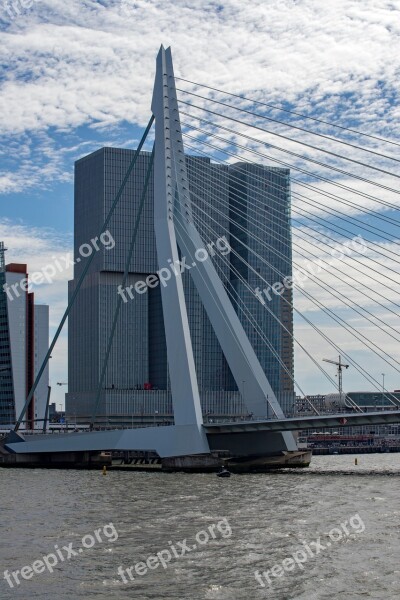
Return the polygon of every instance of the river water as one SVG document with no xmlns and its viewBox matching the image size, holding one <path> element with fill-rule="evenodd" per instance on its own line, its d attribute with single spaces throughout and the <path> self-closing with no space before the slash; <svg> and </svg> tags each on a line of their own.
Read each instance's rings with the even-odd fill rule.
<svg viewBox="0 0 400 600">
<path fill-rule="evenodd" d="M 236 475 L 227 480 L 212 475 L 110 472 L 105 477 L 100 472 L 47 470 L 0 470 L 0 600 L 36 598 L 42 600 L 116 599 L 233 600 L 270 598 L 274 600 L 400 599 L 400 454 L 360 455 L 354 466 L 354 455 L 314 457 L 310 469 L 258 475 Z"/>
</svg>

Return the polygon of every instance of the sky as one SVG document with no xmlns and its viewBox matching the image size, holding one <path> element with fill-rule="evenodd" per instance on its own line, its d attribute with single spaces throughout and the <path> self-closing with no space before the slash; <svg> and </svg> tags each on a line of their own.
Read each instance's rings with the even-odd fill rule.
<svg viewBox="0 0 400 600">
<path fill-rule="evenodd" d="M 0 239 L 6 242 L 8 262 L 28 262 L 30 273 L 40 269 L 73 249 L 73 191 L 74 161 L 103 146 L 135 147 L 149 118 L 156 57 L 160 44 L 172 46 L 175 72 L 179 77 L 393 141 L 399 139 L 399 65 L 400 1 L 336 0 L 328 3 L 315 0 L 227 0 L 223 1 L 149 0 L 0 0 Z M 253 151 L 268 155 L 261 162 L 277 166 L 276 159 L 292 164 L 294 223 L 294 259 L 299 266 L 308 261 L 298 253 L 299 248 L 326 257 L 326 234 L 343 243 L 342 231 L 328 233 L 321 221 L 318 248 L 309 246 L 309 217 L 326 217 L 331 224 L 349 228 L 351 236 L 362 234 L 373 244 L 366 255 L 354 257 L 362 262 L 339 261 L 336 271 L 323 272 L 320 277 L 343 298 L 347 293 L 356 306 L 363 306 L 392 327 L 388 336 L 310 279 L 304 288 L 390 356 L 392 367 L 376 356 L 299 292 L 295 293 L 295 307 L 318 325 L 380 382 L 385 372 L 387 389 L 400 389 L 398 327 L 395 305 L 398 297 L 398 263 L 394 259 L 398 250 L 398 193 L 398 166 L 395 161 L 346 147 L 334 141 L 262 119 L 264 115 L 365 147 L 374 152 L 395 157 L 398 149 L 393 144 L 345 132 L 310 120 L 213 92 L 178 79 L 179 98 L 200 108 L 180 107 L 191 115 L 182 117 L 186 132 L 196 138 L 185 142 L 223 161 L 233 162 L 236 158 L 222 152 L 228 149 L 248 160 L 261 160 Z M 49 304 L 52 334 L 67 304 L 67 282 L 73 273 L 69 268 L 58 275 L 53 283 L 34 286 L 36 301 Z M 192 92 L 257 112 L 259 116 L 242 115 L 233 135 L 218 129 L 225 141 L 217 141 L 187 126 L 202 127 L 198 117 L 214 121 L 204 128 L 214 135 L 227 114 L 238 119 L 238 111 L 215 104 L 212 110 L 224 115 L 211 118 L 203 109 L 210 104 L 185 92 Z M 307 393 L 329 392 L 335 389 L 297 345 L 296 356 L 296 378 Z M 295 316 L 295 335 L 321 365 L 323 358 L 334 358 L 339 353 L 322 339 L 301 316 Z M 54 384 L 67 381 L 67 338 L 64 330 L 51 360 L 51 379 L 56 403 L 63 402 L 65 389 Z M 347 390 L 372 388 L 353 367 L 344 375 Z M 379 172 L 296 143 L 301 141 L 388 171 Z M 345 207 L 322 192 L 335 192 L 353 203 Z M 336 188 L 317 177 L 326 177 L 365 195 Z M 326 208 L 354 218 L 350 227 Z M 350 171 L 349 175 L 329 169 L 309 159 Z M 297 193 L 319 200 L 324 206 L 310 205 Z M 313 183 L 315 191 L 304 190 L 301 183 Z M 205 144 L 207 139 L 221 149 L 218 153 Z M 372 289 L 370 299 L 361 284 Z M 273 145 L 302 156 L 289 155 Z M 313 177 L 297 170 L 311 169 Z M 290 136 L 290 140 L 279 138 L 275 134 Z M 391 206 L 376 203 L 375 197 Z M 368 233 L 362 226 L 375 227 Z"/>
</svg>

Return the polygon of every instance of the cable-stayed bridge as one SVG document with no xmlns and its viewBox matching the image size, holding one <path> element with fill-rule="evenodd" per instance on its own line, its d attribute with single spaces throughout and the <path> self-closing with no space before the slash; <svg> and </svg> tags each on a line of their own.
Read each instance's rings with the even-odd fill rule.
<svg viewBox="0 0 400 600">
<path fill-rule="evenodd" d="M 149 451 L 177 465 L 215 468 L 222 455 L 251 469 L 253 459 L 258 469 L 270 466 L 303 466 L 309 462 L 309 454 L 298 449 L 293 431 L 307 428 L 400 423 L 399 401 L 396 396 L 383 388 L 384 397 L 394 410 L 368 413 L 353 402 L 353 413 L 320 415 L 295 377 L 289 346 L 296 344 L 302 357 L 337 389 L 337 383 L 292 328 L 292 311 L 324 347 L 342 356 L 372 388 L 381 392 L 383 387 L 366 366 L 332 336 L 330 327 L 316 323 L 302 305 L 325 317 L 367 353 L 399 374 L 400 364 L 389 347 L 399 340 L 397 291 L 398 273 L 397 209 L 393 167 L 400 161 L 390 154 L 399 144 L 381 137 L 355 130 L 174 76 L 171 51 L 159 49 L 150 120 L 99 234 L 107 229 L 129 179 L 134 176 L 137 159 L 155 123 L 155 141 L 120 285 L 126 289 L 130 264 L 150 179 L 154 179 L 154 226 L 159 268 L 166 264 L 181 265 L 184 256 L 197 291 L 251 420 L 238 422 L 204 423 L 181 273 L 160 285 L 173 407 L 174 425 L 107 431 L 95 431 L 106 372 L 123 300 L 119 295 L 101 370 L 89 432 L 63 435 L 22 436 L 19 431 L 43 371 L 88 272 L 94 254 L 87 259 L 62 320 L 14 429 L 5 442 L 5 449 L 21 457 L 60 454 L 74 458 L 79 453 L 119 450 Z M 289 390 L 298 390 L 309 403 L 310 416 L 288 419 L 260 361 L 259 347 L 265 348 L 274 359 Z M 206 191 L 200 184 L 201 161 L 187 161 L 188 153 L 229 168 L 230 199 L 223 195 L 220 181 L 214 178 Z M 285 334 L 288 347 L 281 349 L 257 317 L 262 309 Z M 221 230 L 231 242 L 230 255 L 213 257 L 210 244 L 221 236 Z M 267 162 L 279 166 L 280 177 L 271 176 L 267 187 L 263 165 Z M 281 199 L 291 191 L 293 202 L 290 214 Z M 244 300 L 239 288 L 258 306 L 256 312 Z M 209 248 L 207 259 L 200 259 L 199 250 Z M 273 310 L 273 300 L 279 298 L 280 311 Z M 357 300 L 361 297 L 369 300 L 361 305 Z M 293 292 L 299 297 L 299 303 L 293 301 Z M 268 219 L 259 218 L 267 210 Z M 282 179 L 282 167 L 288 175 Z"/>
</svg>

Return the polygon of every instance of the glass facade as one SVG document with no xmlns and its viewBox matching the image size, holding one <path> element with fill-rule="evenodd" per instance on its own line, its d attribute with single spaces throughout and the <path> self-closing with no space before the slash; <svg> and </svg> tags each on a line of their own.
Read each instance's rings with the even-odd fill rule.
<svg viewBox="0 0 400 600">
<path fill-rule="evenodd" d="M 293 408 L 295 398 L 293 380 L 294 372 L 292 291 L 283 287 L 284 278 L 292 276 L 292 255 L 290 214 L 291 206 L 290 183 L 290 170 L 286 169 L 243 163 L 239 163 L 230 167 L 230 200 L 232 263 L 231 280 L 236 292 L 238 304 L 242 309 L 237 311 L 247 335 L 255 351 L 272 388 L 286 412 Z M 270 288 L 275 284 L 282 284 L 283 294 L 275 294 Z M 253 292 L 258 288 L 265 305 Z"/>
<path fill-rule="evenodd" d="M 372 410 L 382 408 L 389 409 L 393 409 L 396 402 L 400 404 L 400 392 L 395 392 L 384 391 L 380 392 L 350 392 L 346 393 L 346 397 L 357 404 L 358 406 Z M 346 407 L 353 408 L 353 405 L 346 400 Z"/>
<path fill-rule="evenodd" d="M 148 152 L 142 152 L 108 228 L 116 244 L 111 250 L 100 245 L 69 318 L 69 392 L 67 396 L 67 413 L 85 419 L 90 417 L 117 299 L 117 287 L 121 282 L 150 156 Z M 122 303 L 121 311 L 107 370 L 99 415 L 111 422 L 131 418 L 145 420 L 171 414 L 170 387 L 160 288 L 156 287 L 141 295 L 134 292 L 134 298 Z M 246 202 L 252 201 L 254 196 L 267 207 L 259 219 L 259 226 L 283 236 L 289 245 L 281 244 L 278 249 L 285 253 L 283 260 L 257 244 L 251 235 L 253 220 L 249 218 L 245 223 L 250 232 L 245 242 L 286 274 L 291 274 L 290 235 L 290 191 L 288 170 L 260 167 L 253 173 L 248 164 L 244 175 L 239 167 L 213 164 L 206 158 L 187 156 L 187 164 L 195 222 L 206 245 L 223 236 L 230 237 L 231 246 L 241 255 L 245 252 L 230 235 L 235 234 L 235 197 L 239 190 Z M 191 278 L 187 271 L 182 275 L 197 376 L 204 414 L 239 415 L 246 413 L 241 397 Z M 134 154 L 133 150 L 104 148 L 76 162 L 75 176 L 75 258 L 80 257 L 80 248 L 94 238 L 105 219 Z M 233 255 L 221 256 L 217 253 L 213 259 L 221 278 L 245 303 L 276 351 L 283 356 L 290 373 L 293 369 L 293 347 L 260 302 L 231 273 L 229 260 L 234 261 Z M 151 181 L 145 202 L 130 266 L 128 285 L 133 285 L 158 269 L 153 223 L 153 185 Z M 291 394 L 293 388 L 278 361 L 243 319 L 247 332 L 274 390 Z M 284 186 L 279 200 L 279 215 L 285 222 L 274 219 L 270 206 L 271 184 L 275 181 Z M 277 281 L 276 273 L 259 263 L 250 252 L 245 259 L 262 273 L 271 284 Z M 280 319 L 284 317 L 292 328 L 291 311 L 285 313 L 282 299 L 275 297 L 270 308 Z M 71 294 L 86 262 L 83 257 L 75 266 L 74 279 L 70 284 Z M 252 287 L 258 287 L 249 271 L 240 266 L 241 272 Z M 264 234 L 266 244 L 276 244 L 275 237 Z M 219 211 L 210 211 L 210 204 L 217 206 Z"/>
</svg>

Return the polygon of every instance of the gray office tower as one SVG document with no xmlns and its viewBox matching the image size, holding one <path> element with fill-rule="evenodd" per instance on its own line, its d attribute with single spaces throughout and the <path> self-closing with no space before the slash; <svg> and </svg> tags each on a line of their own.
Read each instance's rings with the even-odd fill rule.
<svg viewBox="0 0 400 600">
<path fill-rule="evenodd" d="M 244 163 L 229 166 L 211 163 L 207 158 L 187 156 L 187 162 L 195 222 L 206 245 L 225 236 L 232 252 L 217 252 L 213 260 L 239 315 L 262 366 L 285 411 L 290 412 L 294 402 L 291 291 L 286 291 L 284 297 L 273 294 L 262 303 L 253 292 L 258 287 L 262 290 L 291 274 L 290 185 L 289 170 Z M 91 248 L 95 255 L 69 319 L 69 389 L 66 399 L 67 417 L 84 423 L 91 419 L 118 297 L 117 288 L 121 283 L 150 157 L 150 153 L 142 152 L 107 229 L 110 235 L 104 235 L 102 241 L 93 242 L 105 219 L 134 154 L 132 150 L 104 148 L 77 161 L 75 168 L 75 197 L 74 278 L 69 287 L 70 296 L 84 268 Z M 99 399 L 98 424 L 122 425 L 173 422 L 169 377 L 167 356 L 160 285 L 142 294 L 124 295 L 127 302 L 123 301 Z M 240 396 L 246 381 L 236 385 L 188 271 L 183 278 L 190 330 L 203 411 L 206 420 L 227 416 L 232 418 L 248 416 Z M 128 287 L 168 265 L 158 265 L 153 227 L 153 183 L 151 179 L 145 202 L 129 267 Z"/>
</svg>

